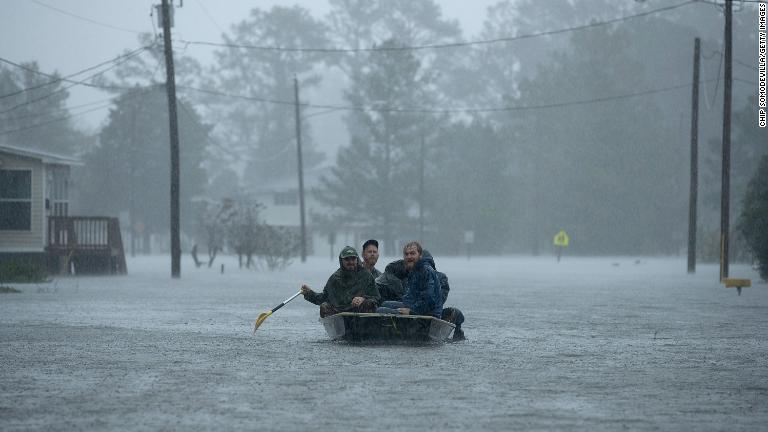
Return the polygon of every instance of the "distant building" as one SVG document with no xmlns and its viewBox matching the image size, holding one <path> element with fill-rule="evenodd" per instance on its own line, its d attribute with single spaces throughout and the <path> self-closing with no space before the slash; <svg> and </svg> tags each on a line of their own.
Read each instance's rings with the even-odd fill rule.
<svg viewBox="0 0 768 432">
<path fill-rule="evenodd" d="M 331 174 L 331 167 L 307 169 L 304 176 L 305 205 L 307 232 L 307 250 L 309 255 L 330 256 L 337 257 L 340 249 L 346 245 L 350 245 L 359 249 L 362 242 L 371 237 L 361 227 L 342 221 L 331 221 L 330 225 L 320 223 L 311 215 L 316 214 L 326 215 L 330 210 L 317 200 L 314 189 L 320 186 L 320 178 Z M 298 178 L 288 178 L 277 181 L 272 181 L 268 184 L 253 185 L 247 186 L 246 194 L 265 206 L 260 215 L 266 223 L 273 226 L 286 227 L 300 232 L 300 210 Z"/>
</svg>

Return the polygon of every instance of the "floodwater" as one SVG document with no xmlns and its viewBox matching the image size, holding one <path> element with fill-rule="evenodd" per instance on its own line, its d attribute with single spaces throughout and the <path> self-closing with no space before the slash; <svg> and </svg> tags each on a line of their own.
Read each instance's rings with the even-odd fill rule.
<svg viewBox="0 0 768 432">
<path fill-rule="evenodd" d="M 303 281 L 319 291 L 335 266 L 328 258 L 296 263 L 283 272 L 240 270 L 226 257 L 226 268 L 194 268 L 185 260 L 182 279 L 170 280 L 167 257 L 129 259 L 129 277 L 65 277 L 46 284 L 13 285 L 23 293 L 0 295 L 0 430 L 384 430 L 730 430 L 768 430 L 768 288 L 748 266 L 731 265 L 731 276 L 753 278 L 753 285 L 740 295 L 717 284 L 717 266 L 700 264 L 696 275 L 686 275 L 684 259 L 566 258 L 558 264 L 552 257 L 466 258 L 436 258 L 438 269 L 447 273 L 452 286 L 448 304 L 463 309 L 467 341 L 425 346 L 360 346 L 328 341 L 314 306 L 298 298 L 268 318 L 254 336 L 253 319 L 295 293 Z"/>
</svg>

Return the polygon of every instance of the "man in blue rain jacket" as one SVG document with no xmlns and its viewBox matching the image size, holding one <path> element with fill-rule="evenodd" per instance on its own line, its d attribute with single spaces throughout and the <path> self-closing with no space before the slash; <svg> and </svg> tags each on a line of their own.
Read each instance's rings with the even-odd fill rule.
<svg viewBox="0 0 768 432">
<path fill-rule="evenodd" d="M 380 313 L 391 313 L 409 315 L 429 315 L 440 318 L 442 313 L 442 303 L 441 286 L 438 274 L 426 259 L 422 257 L 422 246 L 417 242 L 413 241 L 406 244 L 403 250 L 405 267 L 407 271 L 407 277 L 404 282 L 405 292 L 401 301 L 384 301 L 381 307 L 376 310 Z"/>
</svg>

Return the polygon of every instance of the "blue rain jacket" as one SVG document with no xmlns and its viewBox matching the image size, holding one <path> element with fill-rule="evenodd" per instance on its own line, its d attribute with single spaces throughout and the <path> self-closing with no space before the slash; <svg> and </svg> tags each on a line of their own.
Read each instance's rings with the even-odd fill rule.
<svg viewBox="0 0 768 432">
<path fill-rule="evenodd" d="M 437 272 L 431 267 L 426 259 L 422 258 L 415 264 L 413 269 L 408 274 L 405 284 L 405 293 L 402 300 L 411 310 L 411 314 L 418 315 L 431 315 L 440 318 L 442 311 L 442 297 L 440 287 L 440 281 Z"/>
</svg>

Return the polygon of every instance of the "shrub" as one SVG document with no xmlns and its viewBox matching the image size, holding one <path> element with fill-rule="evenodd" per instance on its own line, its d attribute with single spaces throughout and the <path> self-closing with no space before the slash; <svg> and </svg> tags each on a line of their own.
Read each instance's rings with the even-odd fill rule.
<svg viewBox="0 0 768 432">
<path fill-rule="evenodd" d="M 290 265 L 292 258 L 300 253 L 301 243 L 300 235 L 296 231 L 286 227 L 277 227 L 264 224 L 260 228 L 257 242 L 259 246 L 256 251 L 259 255 L 266 263 L 269 270 L 280 270 Z"/>
<path fill-rule="evenodd" d="M 37 282 L 43 282 L 46 277 L 45 271 L 38 264 L 19 262 L 18 261 L 6 261 L 0 262 L 0 282 L 30 283 Z"/>
<path fill-rule="evenodd" d="M 21 293 L 21 291 L 12 287 L 0 285 L 0 294 L 15 293 Z"/>
</svg>

